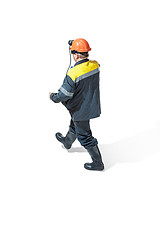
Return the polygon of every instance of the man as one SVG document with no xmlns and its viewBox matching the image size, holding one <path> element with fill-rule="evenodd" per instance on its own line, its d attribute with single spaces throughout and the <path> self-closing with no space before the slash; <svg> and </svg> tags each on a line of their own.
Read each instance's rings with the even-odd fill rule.
<svg viewBox="0 0 160 240">
<path fill-rule="evenodd" d="M 89 54 L 88 53 L 91 49 L 88 42 L 84 39 L 80 38 L 70 42 L 71 47 L 70 49 L 74 59 L 75 63 L 74 67 L 69 70 L 60 89 L 59 89 L 58 93 L 49 93 L 49 96 L 52 101 L 56 103 L 62 102 L 62 104 L 70 111 L 71 119 L 69 130 L 64 138 L 60 132 L 56 133 L 57 140 L 61 142 L 66 147 L 64 148 L 70 149 L 73 143 L 77 138 L 82 146 L 87 150 L 90 155 L 92 159 L 92 163 L 85 163 L 84 168 L 88 170 L 96 170 L 100 171 L 104 169 L 104 165 L 102 159 L 98 146 L 97 139 L 93 137 L 90 127 L 90 119 L 95 118 L 100 116 L 101 110 L 100 105 L 99 82 L 99 64 L 95 61 L 90 61 L 88 58 Z"/>
</svg>

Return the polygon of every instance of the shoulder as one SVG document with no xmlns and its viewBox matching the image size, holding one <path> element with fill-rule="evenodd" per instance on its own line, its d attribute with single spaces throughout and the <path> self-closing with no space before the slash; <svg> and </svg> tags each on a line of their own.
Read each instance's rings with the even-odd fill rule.
<svg viewBox="0 0 160 240">
<path fill-rule="evenodd" d="M 88 61 L 75 66 L 68 71 L 67 76 L 68 76 L 74 81 L 80 76 L 94 70 L 99 68 L 100 66 L 98 62 L 94 60 L 90 60 Z"/>
<path fill-rule="evenodd" d="M 69 76 L 74 82 L 76 78 L 82 74 L 83 74 L 83 71 L 84 63 L 76 65 L 70 69 L 69 70 L 67 74 L 68 78 Z"/>
<path fill-rule="evenodd" d="M 89 61 L 92 66 L 93 64 L 93 66 L 98 68 L 99 66 L 100 68 L 100 64 L 95 60 L 91 60 Z"/>
</svg>

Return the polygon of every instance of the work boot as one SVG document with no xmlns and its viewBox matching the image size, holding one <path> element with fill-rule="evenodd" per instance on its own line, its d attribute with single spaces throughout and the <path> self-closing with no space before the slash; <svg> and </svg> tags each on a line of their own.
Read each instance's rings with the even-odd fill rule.
<svg viewBox="0 0 160 240">
<path fill-rule="evenodd" d="M 91 163 L 86 163 L 84 164 L 84 168 L 88 170 L 93 170 L 102 171 L 104 169 L 104 165 L 102 161 L 102 158 L 98 147 L 97 145 L 93 147 L 89 149 L 87 149 L 87 150 L 91 157 L 93 162 Z"/>
<path fill-rule="evenodd" d="M 68 131 L 65 137 L 60 133 L 59 132 L 55 134 L 57 140 L 63 144 L 66 149 L 70 149 L 73 143 L 76 139 L 76 134 L 75 134 L 70 131 Z"/>
</svg>

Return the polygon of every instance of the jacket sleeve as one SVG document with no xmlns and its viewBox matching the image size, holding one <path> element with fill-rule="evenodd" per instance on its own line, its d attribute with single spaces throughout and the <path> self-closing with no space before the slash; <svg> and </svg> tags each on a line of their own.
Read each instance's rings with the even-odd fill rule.
<svg viewBox="0 0 160 240">
<path fill-rule="evenodd" d="M 62 85 L 58 91 L 58 92 L 55 96 L 56 99 L 54 99 L 58 102 L 65 102 L 73 97 L 75 89 L 75 84 L 73 80 L 67 75 L 64 80 Z"/>
</svg>

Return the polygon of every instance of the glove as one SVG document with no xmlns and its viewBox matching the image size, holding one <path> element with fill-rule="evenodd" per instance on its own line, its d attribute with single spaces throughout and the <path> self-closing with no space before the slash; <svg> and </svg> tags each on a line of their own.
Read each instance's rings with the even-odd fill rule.
<svg viewBox="0 0 160 240">
<path fill-rule="evenodd" d="M 57 93 L 51 93 L 50 96 L 50 98 L 53 102 L 58 103 L 60 102 L 60 100 L 57 95 Z"/>
</svg>

